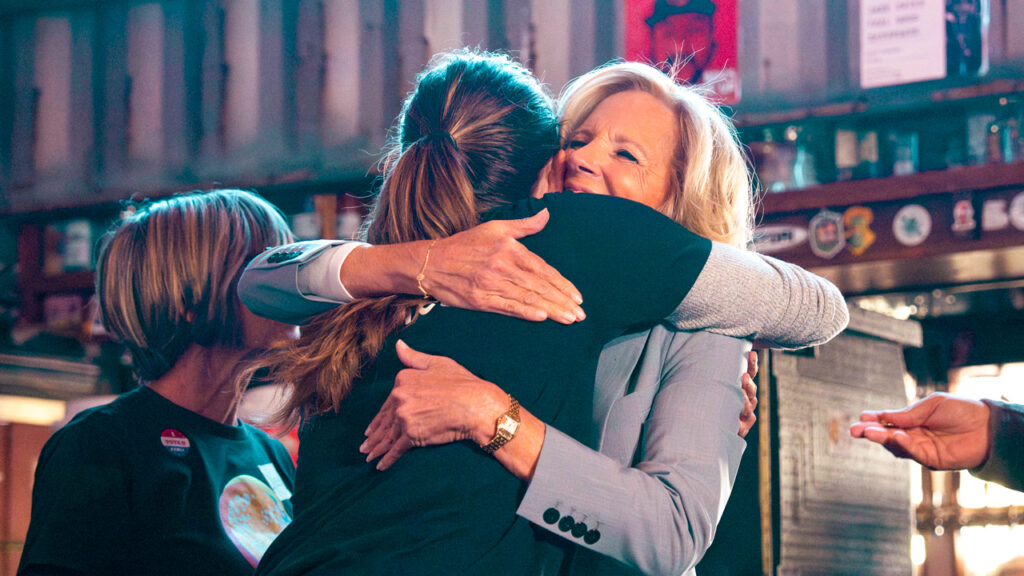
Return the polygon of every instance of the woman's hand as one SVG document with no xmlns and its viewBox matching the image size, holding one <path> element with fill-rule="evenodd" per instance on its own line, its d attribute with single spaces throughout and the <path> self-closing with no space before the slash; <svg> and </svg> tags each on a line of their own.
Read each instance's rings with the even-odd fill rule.
<svg viewBox="0 0 1024 576">
<path fill-rule="evenodd" d="M 481 444 L 488 442 L 493 434 L 496 420 L 508 407 L 508 395 L 494 384 L 478 378 L 453 360 L 445 357 L 428 355 L 414 350 L 400 340 L 396 346 L 399 358 L 408 368 L 398 373 L 391 393 L 365 432 L 367 439 L 360 447 L 360 451 L 366 454 L 368 462 L 380 457 L 377 470 L 385 470 L 411 448 L 449 443 L 469 439 Z"/>
<path fill-rule="evenodd" d="M 738 435 L 744 439 L 756 422 L 756 408 L 758 403 L 757 394 L 757 388 L 753 379 L 757 376 L 758 370 L 758 354 L 754 350 L 748 353 L 748 371 L 742 375 L 741 382 L 741 386 L 744 393 L 744 409 L 740 416 L 740 423 Z"/>
<path fill-rule="evenodd" d="M 566 150 L 559 150 L 543 167 L 538 175 L 538 179 L 533 190 L 533 196 L 538 198 L 548 193 L 564 191 L 565 163 L 567 156 Z"/>
<path fill-rule="evenodd" d="M 534 321 L 550 319 L 567 325 L 583 319 L 585 315 L 581 307 L 582 297 L 577 289 L 556 270 L 523 246 L 517 239 L 537 233 L 546 226 L 549 216 L 546 209 L 531 217 L 519 220 L 488 222 L 438 241 L 432 250 L 424 272 L 423 287 L 435 298 L 446 305 L 473 310 L 497 313 Z"/>
</svg>

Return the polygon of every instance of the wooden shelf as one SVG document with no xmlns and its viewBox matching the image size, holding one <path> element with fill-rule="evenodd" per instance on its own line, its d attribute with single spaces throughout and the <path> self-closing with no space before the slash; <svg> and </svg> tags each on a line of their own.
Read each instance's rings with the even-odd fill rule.
<svg viewBox="0 0 1024 576">
<path fill-rule="evenodd" d="M 295 208 L 288 204 L 316 193 L 339 193 L 346 192 L 370 195 L 373 180 L 377 175 L 375 165 L 341 173 L 305 170 L 276 175 L 218 180 L 165 181 L 148 187 L 142 186 L 130 188 L 114 187 L 88 187 L 57 197 L 51 197 L 32 186 L 16 187 L 7 191 L 7 203 L 0 206 L 0 217 L 54 220 L 66 214 L 74 214 L 79 211 L 116 213 L 117 209 L 124 201 L 134 198 L 140 200 L 153 200 L 196 190 L 227 189 L 233 188 L 258 191 L 266 198 L 283 209 Z"/>
<path fill-rule="evenodd" d="M 937 88 L 927 83 L 877 89 L 873 92 L 863 92 L 855 99 L 810 106 L 791 106 L 768 103 L 756 104 L 734 115 L 733 120 L 740 129 L 757 126 L 805 122 L 809 120 L 844 120 L 853 115 L 874 114 L 884 115 L 924 109 L 930 105 L 934 107 L 949 106 L 992 97 L 1018 95 L 1024 92 L 1024 80 L 1017 78 L 995 78 L 983 83 Z"/>
<path fill-rule="evenodd" d="M 947 194 L 961 191 L 978 190 L 1024 185 L 1024 161 L 1008 164 L 993 164 L 978 166 L 968 166 L 940 171 L 923 172 L 911 175 L 872 179 L 841 181 L 798 190 L 764 194 L 761 201 L 761 212 L 766 215 L 798 212 L 808 210 L 817 210 L 827 206 L 848 206 L 856 204 L 898 200 L 931 194 Z"/>
<path fill-rule="evenodd" d="M 18 275 L 18 286 L 21 293 L 22 307 L 21 322 L 31 324 L 43 322 L 44 313 L 43 301 L 48 295 L 63 293 L 91 293 L 94 288 L 94 272 L 90 270 L 79 270 L 48 276 L 43 273 L 42 241 L 45 224 L 41 222 L 26 221 L 21 223 L 18 239 L 18 260 L 20 271 Z"/>
<path fill-rule="evenodd" d="M 32 286 L 33 293 L 44 294 L 92 290 L 94 286 L 94 274 L 92 271 L 84 270 L 83 271 L 69 272 L 54 276 L 41 276 L 35 279 Z"/>
</svg>

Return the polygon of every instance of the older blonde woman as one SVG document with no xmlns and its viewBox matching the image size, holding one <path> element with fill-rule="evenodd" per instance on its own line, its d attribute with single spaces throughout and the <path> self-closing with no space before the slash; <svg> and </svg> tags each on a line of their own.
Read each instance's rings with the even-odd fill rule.
<svg viewBox="0 0 1024 576">
<path fill-rule="evenodd" d="M 597 435 L 575 440 L 522 410 L 511 438 L 494 455 L 512 474 L 528 483 L 517 513 L 569 543 L 576 543 L 597 553 L 576 552 L 572 569 L 581 574 L 612 572 L 679 573 L 693 566 L 709 545 L 744 448 L 735 428 L 744 401 L 738 384 L 749 344 L 723 335 L 658 328 L 621 337 L 606 346 L 599 365 L 592 419 Z M 701 276 L 671 318 L 677 328 L 705 328 L 736 336 L 754 336 L 785 346 L 812 345 L 829 339 L 845 326 L 847 315 L 840 293 L 828 283 L 791 265 L 742 251 L 751 234 L 750 177 L 731 126 L 721 113 L 691 89 L 680 87 L 654 68 L 636 64 L 615 64 L 587 74 L 568 86 L 561 105 L 565 189 L 624 197 L 659 209 L 717 241 Z M 313 243 L 286 249 L 297 258 L 283 264 L 270 252 L 248 269 L 241 285 L 243 300 L 259 313 L 298 318 L 310 315 L 346 298 L 348 289 L 360 297 L 391 290 L 430 293 L 443 303 L 497 309 L 526 318 L 573 322 L 585 316 L 571 302 L 579 296 L 567 283 L 509 239 L 543 227 L 545 214 L 527 221 L 490 223 L 436 243 L 428 261 L 423 244 L 366 247 Z M 384 470 L 411 447 L 471 439 L 482 445 L 503 434 L 509 397 L 500 387 L 477 378 L 451 360 L 400 347 L 399 357 L 410 369 L 401 373 L 388 400 L 369 428 L 363 451 Z M 464 263 L 491 258 L 485 277 L 499 278 L 494 269 L 517 268 L 508 274 L 519 287 L 505 290 L 500 281 L 485 280 L 483 289 L 465 290 L 480 281 L 479 272 Z M 476 240 L 500 237 L 499 248 Z"/>
<path fill-rule="evenodd" d="M 241 361 L 274 341 L 292 336 L 296 328 L 252 315 L 239 302 L 234 288 L 245 264 L 266 247 L 293 240 L 280 211 L 262 199 L 244 191 L 224 190 L 181 195 L 141 206 L 104 237 L 98 260 L 97 293 L 104 327 L 130 350 L 133 368 L 144 384 L 109 404 L 79 414 L 48 441 L 40 457 L 34 485 L 31 520 L 18 575 L 54 574 L 251 575 L 263 552 L 290 521 L 294 466 L 283 445 L 235 417 L 239 398 L 234 371 Z"/>
</svg>

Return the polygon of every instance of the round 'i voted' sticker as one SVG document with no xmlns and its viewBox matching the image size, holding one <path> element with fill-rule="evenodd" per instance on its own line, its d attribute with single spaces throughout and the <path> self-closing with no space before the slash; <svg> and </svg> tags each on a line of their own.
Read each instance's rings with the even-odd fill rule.
<svg viewBox="0 0 1024 576">
<path fill-rule="evenodd" d="M 186 455 L 190 448 L 190 443 L 187 437 L 181 432 L 175 429 L 166 429 L 161 432 L 160 439 L 162 445 L 172 454 L 176 456 L 182 457 Z"/>
</svg>

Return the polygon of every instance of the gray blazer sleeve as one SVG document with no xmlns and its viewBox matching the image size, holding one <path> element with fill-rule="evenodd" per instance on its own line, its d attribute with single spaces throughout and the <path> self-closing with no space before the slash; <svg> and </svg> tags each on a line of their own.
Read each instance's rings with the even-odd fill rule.
<svg viewBox="0 0 1024 576">
<path fill-rule="evenodd" d="M 538 465 L 517 513 L 533 523 L 594 552 L 615 559 L 644 573 L 678 575 L 696 565 L 710 545 L 737 473 L 745 442 L 736 435 L 744 400 L 739 384 L 749 344 L 737 339 L 706 333 L 674 333 L 659 327 L 654 329 L 630 387 L 634 391 L 615 401 L 604 420 L 600 454 L 548 426 Z M 625 567 L 586 553 L 577 556 L 572 574 L 624 573 Z M 570 532 L 563 532 L 550 509 L 601 533 L 599 539 L 591 544 Z M 615 391 L 598 389 L 598 395 Z M 617 353 L 613 346 L 604 353 Z M 634 450 L 639 461 L 633 466 Z"/>
<path fill-rule="evenodd" d="M 844 298 L 836 286 L 824 279 L 795 265 L 777 259 L 713 242 L 712 250 L 705 267 L 687 296 L 667 320 L 680 329 L 689 330 L 703 329 L 731 336 L 757 338 L 769 346 L 779 348 L 797 348 L 821 344 L 838 335 L 848 324 L 849 314 Z"/>
<path fill-rule="evenodd" d="M 311 287 L 313 293 L 303 293 L 299 286 L 299 276 L 306 265 L 327 254 L 330 248 L 346 243 L 342 241 L 314 240 L 285 245 L 269 249 L 258 256 L 247 266 L 239 280 L 238 293 L 243 304 L 255 314 L 288 324 L 303 324 L 312 317 L 336 307 L 340 302 L 316 296 L 316 286 Z"/>
<path fill-rule="evenodd" d="M 682 330 L 704 329 L 729 336 L 759 339 L 770 347 L 796 348 L 824 343 L 842 331 L 848 323 L 848 312 L 843 296 L 832 283 L 797 266 L 769 257 L 714 242 L 708 261 L 688 295 L 666 320 Z M 346 300 L 323 296 L 331 291 L 322 286 L 320 278 L 337 278 L 337 273 L 311 275 L 306 271 L 330 257 L 331 248 L 343 245 L 346 241 L 309 241 L 274 248 L 261 255 L 248 266 L 239 285 L 239 296 L 255 314 L 291 324 L 300 324 Z M 295 257 L 282 260 L 277 259 L 295 252 Z M 305 293 L 298 286 L 308 287 Z"/>
</svg>

